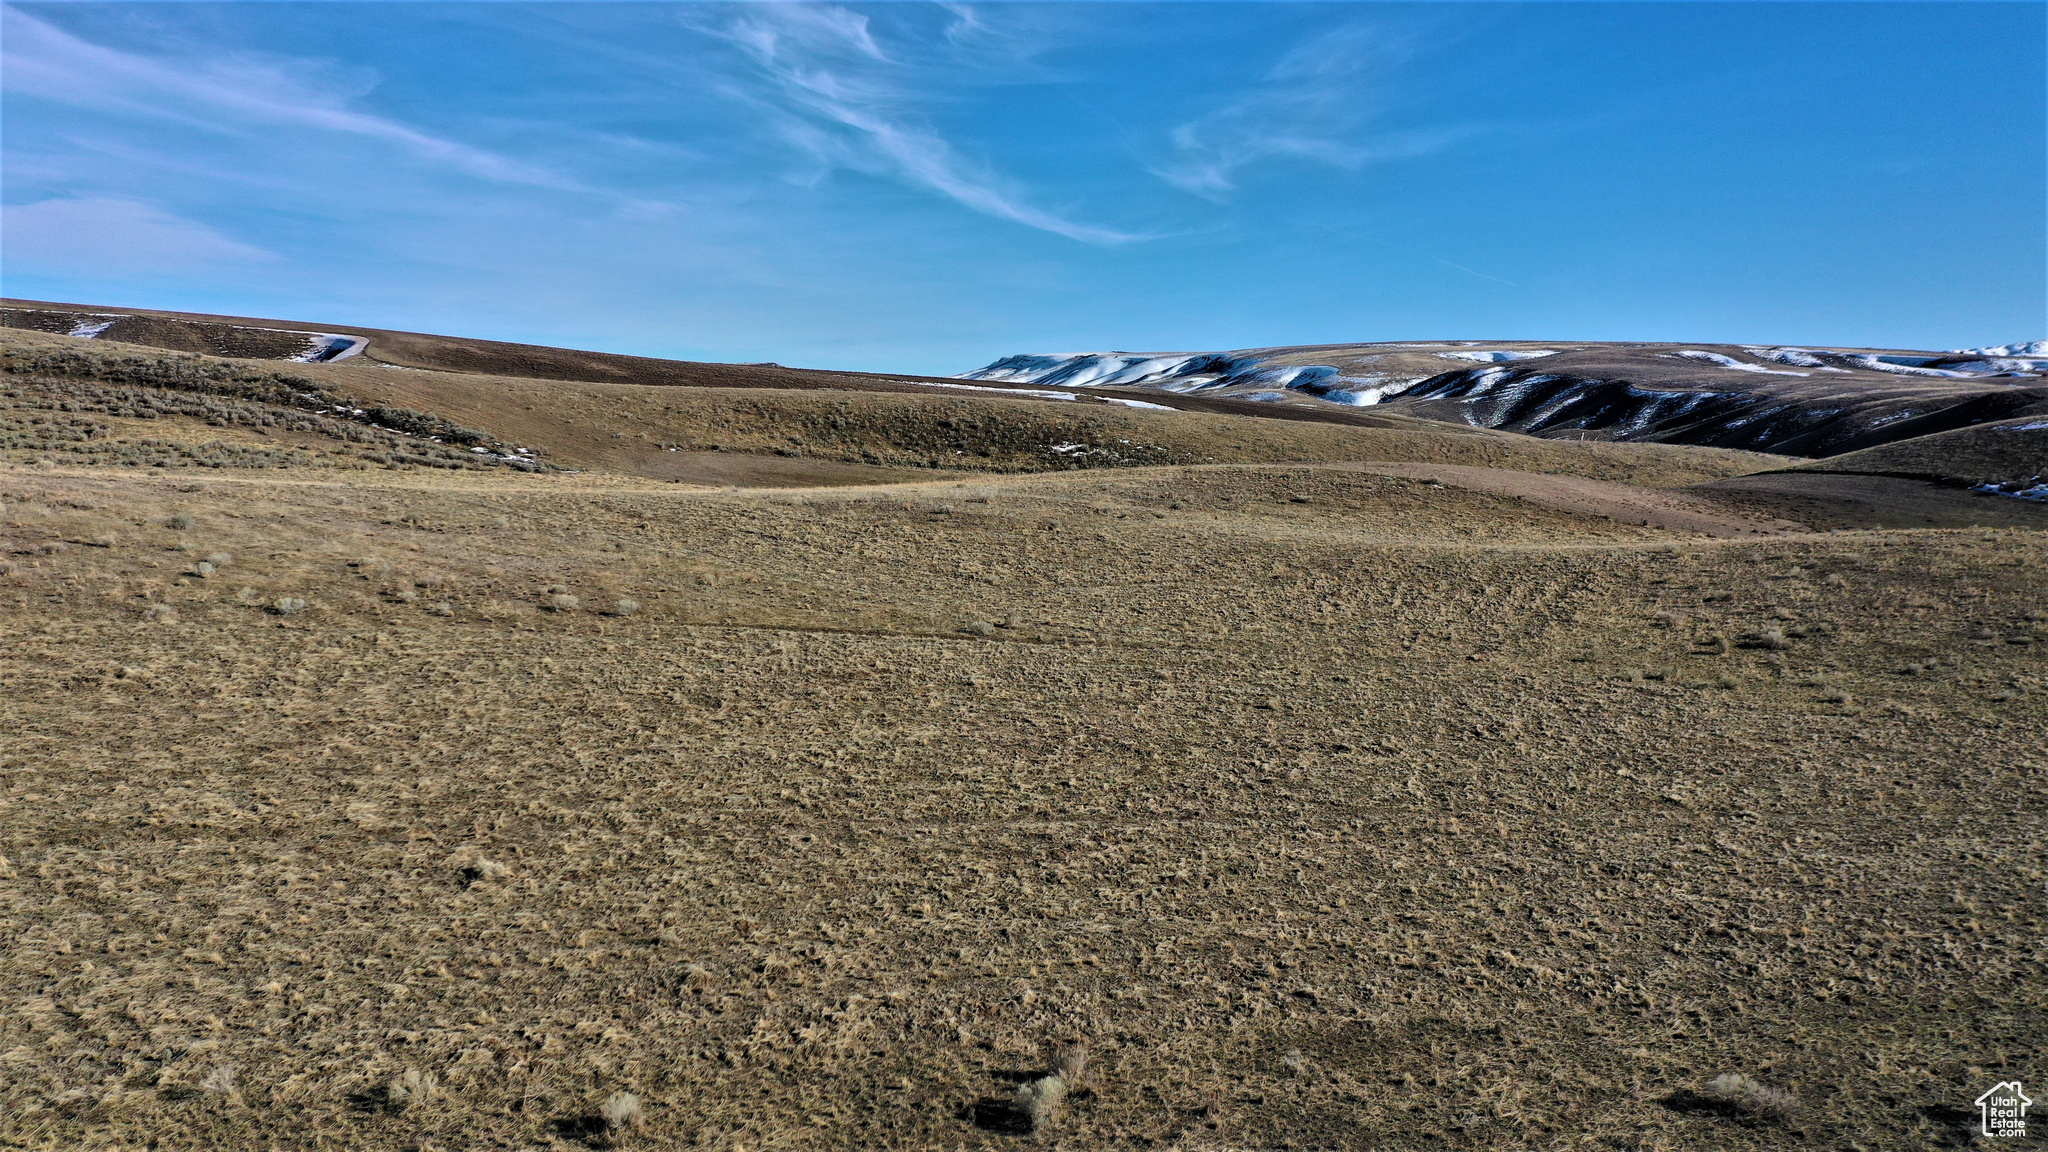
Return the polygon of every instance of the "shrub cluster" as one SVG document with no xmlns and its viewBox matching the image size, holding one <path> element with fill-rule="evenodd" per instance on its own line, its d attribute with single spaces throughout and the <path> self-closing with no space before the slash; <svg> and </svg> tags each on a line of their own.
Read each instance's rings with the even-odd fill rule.
<svg viewBox="0 0 2048 1152">
<path fill-rule="evenodd" d="M 86 348 L 58 350 L 0 346 L 0 371 L 7 379 L 0 397 L 7 409 L 152 419 L 168 415 L 188 416 L 218 427 L 277 428 L 323 435 L 362 450 L 351 454 L 377 464 L 467 469 L 506 466 L 535 471 L 543 465 L 509 457 L 513 450 L 485 433 L 427 413 L 387 405 L 359 406 L 320 382 L 295 373 L 261 369 L 184 354 L 144 356 Z M 86 447 L 109 433 L 107 427 L 92 420 L 0 416 L 0 449 L 89 456 L 88 462 L 155 463 L 242 467 L 314 463 L 304 451 L 215 445 L 202 454 L 143 441 L 124 452 L 104 444 Z M 465 450 L 476 445 L 492 449 L 489 455 Z"/>
</svg>

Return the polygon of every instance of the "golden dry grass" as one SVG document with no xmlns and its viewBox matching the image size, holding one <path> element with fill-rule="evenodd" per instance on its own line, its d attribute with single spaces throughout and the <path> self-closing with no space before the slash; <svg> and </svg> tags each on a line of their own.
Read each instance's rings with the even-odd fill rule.
<svg viewBox="0 0 2048 1152">
<path fill-rule="evenodd" d="M 1350 465 L 1167 466 L 781 490 L 710 489 L 607 473 L 98 468 L 0 464 L 0 819 L 4 819 L 0 1141 L 35 1148 L 1012 1148 L 1918 1148 L 1965 1142 L 1970 1100 L 1999 1079 L 2038 1079 L 2048 987 L 2042 968 L 2048 537 L 2038 532 L 1865 532 L 1723 540 L 1591 514 L 1587 489 L 1522 500 L 1484 476 Z M 1074 1040 L 1088 1059 L 1035 1136 L 1016 1088 L 1055 1071 Z M 1788 1119 L 1714 1095 L 1725 1072 L 1798 1097 Z M 644 1122 L 608 1126 L 601 1106 L 619 1092 L 638 1098 Z"/>
<path fill-rule="evenodd" d="M 1567 443 L 1393 416 L 1366 427 L 1187 412 L 1151 412 L 1104 404 L 1021 400 L 939 390 L 888 392 L 585 383 L 393 368 L 354 362 L 304 365 L 172 354 L 136 345 L 9 329 L 0 331 L 0 363 L 16 396 L 0 396 L 0 409 L 40 413 L 77 401 L 57 387 L 78 380 L 119 387 L 127 364 L 203 365 L 267 378 L 282 372 L 300 388 L 317 388 L 360 405 L 388 404 L 484 429 L 507 442 L 537 446 L 545 460 L 564 468 L 695 483 L 847 484 L 918 479 L 939 472 L 999 473 L 1156 464 L 1405 461 L 1575 475 L 1626 483 L 1664 486 L 1709 481 L 1785 465 L 1791 459 L 1751 452 L 1654 444 Z M 0 456 L 22 462 L 66 456 L 27 442 L 0 445 Z M 83 410 L 70 418 L 92 422 Z"/>
</svg>

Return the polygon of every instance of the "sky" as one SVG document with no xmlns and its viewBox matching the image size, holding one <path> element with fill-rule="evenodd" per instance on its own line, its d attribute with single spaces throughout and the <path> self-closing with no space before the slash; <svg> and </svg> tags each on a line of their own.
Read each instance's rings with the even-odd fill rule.
<svg viewBox="0 0 2048 1152">
<path fill-rule="evenodd" d="M 1408 339 L 1665 340 L 1949 349 L 2048 337 L 2048 4 L 2034 3 L 880 3 L 245 3 L 11 4 L 0 22 L 0 291 L 9 296 L 403 329 L 668 357 L 947 375 L 1020 352 L 1200 350 Z"/>
</svg>

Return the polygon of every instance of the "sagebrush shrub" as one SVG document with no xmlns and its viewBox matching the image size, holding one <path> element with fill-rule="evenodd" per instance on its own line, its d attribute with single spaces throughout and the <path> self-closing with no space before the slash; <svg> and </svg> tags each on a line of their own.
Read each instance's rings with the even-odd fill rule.
<svg viewBox="0 0 2048 1152">
<path fill-rule="evenodd" d="M 610 1132 L 620 1132 L 639 1127 L 644 1121 L 644 1110 L 641 1100 L 630 1092 L 617 1092 L 605 1099 L 599 1108 L 599 1115 Z"/>
<path fill-rule="evenodd" d="M 1043 1131 L 1055 1119 L 1068 1091 L 1068 1084 L 1056 1073 L 1021 1084 L 1016 1092 L 1015 1106 L 1028 1120 L 1033 1132 Z"/>
<path fill-rule="evenodd" d="M 1787 1090 L 1766 1085 L 1742 1073 L 1725 1073 L 1711 1080 L 1705 1087 L 1703 1095 L 1728 1106 L 1740 1114 L 1756 1119 L 1782 1123 L 1791 1119 L 1800 1106 L 1796 1095 Z"/>
</svg>

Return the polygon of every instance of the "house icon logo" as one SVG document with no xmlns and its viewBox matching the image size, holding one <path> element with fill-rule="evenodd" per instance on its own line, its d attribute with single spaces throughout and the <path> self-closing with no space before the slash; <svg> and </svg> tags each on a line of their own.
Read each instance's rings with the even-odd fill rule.
<svg viewBox="0 0 2048 1152">
<path fill-rule="evenodd" d="M 2006 1081 L 1996 1085 L 1976 1100 L 1982 1115 L 1982 1135 L 1989 1137 L 2018 1137 L 2026 1135 L 2025 1112 L 2033 1102 L 2024 1095 L 2020 1081 Z"/>
</svg>

